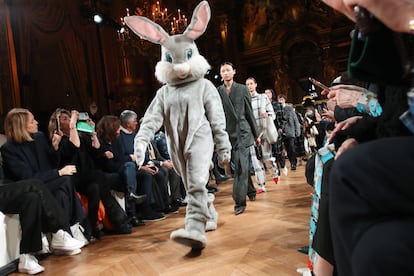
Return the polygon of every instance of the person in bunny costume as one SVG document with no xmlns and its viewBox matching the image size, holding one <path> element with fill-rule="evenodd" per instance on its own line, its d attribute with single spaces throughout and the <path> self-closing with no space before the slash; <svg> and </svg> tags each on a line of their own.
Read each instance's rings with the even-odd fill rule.
<svg viewBox="0 0 414 276">
<path fill-rule="evenodd" d="M 213 204 L 214 196 L 209 199 L 205 186 L 209 179 L 209 171 L 215 144 L 220 164 L 224 164 L 230 161 L 231 147 L 226 129 L 226 123 L 220 97 L 214 85 L 203 77 L 211 67 L 204 57 L 200 55 L 194 40 L 204 33 L 210 18 L 210 8 L 207 1 L 202 1 L 195 9 L 190 23 L 183 34 L 174 35 L 170 36 L 162 27 L 147 18 L 138 16 L 129 16 L 124 18 L 127 25 L 134 33 L 147 40 L 161 45 L 161 59 L 157 64 L 155 70 L 155 76 L 163 85 L 157 92 L 146 112 L 134 142 L 136 162 L 139 167 L 143 162 L 147 145 L 155 132 L 164 127 L 174 168 L 182 178 L 189 197 L 185 219 L 185 228 L 173 231 L 170 236 L 172 240 L 195 249 L 202 249 L 207 245 L 206 230 L 214 230 L 217 226 L 217 215 Z"/>
</svg>

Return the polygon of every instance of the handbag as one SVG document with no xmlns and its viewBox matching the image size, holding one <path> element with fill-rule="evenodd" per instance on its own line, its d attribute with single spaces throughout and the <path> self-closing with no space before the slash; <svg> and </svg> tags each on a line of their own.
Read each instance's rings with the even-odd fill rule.
<svg viewBox="0 0 414 276">
<path fill-rule="evenodd" d="M 258 160 L 262 160 L 263 156 L 262 147 L 259 145 L 254 145 L 255 153 L 256 153 L 256 157 Z"/>
<path fill-rule="evenodd" d="M 277 142 L 278 138 L 278 132 L 276 128 L 273 120 L 272 117 L 268 116 L 270 117 L 263 118 L 264 124 L 263 133 L 265 137 L 270 144 L 274 144 Z"/>
</svg>

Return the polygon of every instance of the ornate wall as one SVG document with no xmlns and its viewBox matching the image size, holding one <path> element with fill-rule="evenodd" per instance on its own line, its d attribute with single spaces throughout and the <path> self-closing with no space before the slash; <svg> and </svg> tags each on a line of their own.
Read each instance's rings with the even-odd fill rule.
<svg viewBox="0 0 414 276">
<path fill-rule="evenodd" d="M 85 11 L 95 1 L 83 0 L 7 0 L 0 0 L 1 16 L 0 39 L 9 42 L 0 46 L 2 68 L 0 72 L 1 115 L 14 106 L 29 107 L 38 116 L 47 117 L 57 106 L 86 110 L 90 99 L 97 101 L 101 114 L 111 113 L 117 115 L 124 108 L 134 109 L 141 117 L 160 84 L 154 79 L 154 66 L 161 50 L 157 44 L 139 48 L 131 47 L 117 40 L 116 25 L 120 17 L 125 15 L 125 7 L 133 6 L 137 0 L 110 1 L 106 0 L 96 1 L 96 8 L 112 19 L 111 23 L 98 26 L 86 18 Z M 212 66 L 212 70 L 207 77 L 217 85 L 221 82 L 218 76 L 219 66 L 225 60 L 233 61 L 237 68 L 236 80 L 243 83 L 247 77 L 254 76 L 258 82 L 260 92 L 269 86 L 278 92 L 287 94 L 290 102 L 299 103 L 308 90 L 307 76 L 311 76 L 327 84 L 340 72 L 344 71 L 350 42 L 349 33 L 353 26 L 351 22 L 318 1 L 302 0 L 280 1 L 261 0 L 229 1 L 210 0 L 212 19 L 205 34 L 197 40 L 200 50 Z M 191 0 L 179 5 L 189 15 L 199 0 Z"/>
</svg>

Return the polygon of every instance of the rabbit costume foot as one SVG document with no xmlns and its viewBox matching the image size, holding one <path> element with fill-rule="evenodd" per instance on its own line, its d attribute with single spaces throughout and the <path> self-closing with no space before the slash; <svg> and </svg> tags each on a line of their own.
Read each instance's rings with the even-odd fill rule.
<svg viewBox="0 0 414 276">
<path fill-rule="evenodd" d="M 210 193 L 208 193 L 208 203 L 209 207 L 208 207 L 210 215 L 210 217 L 207 221 L 205 230 L 208 231 L 212 231 L 217 229 L 218 221 L 218 214 L 214 206 L 214 201 L 215 197 L 214 194 Z"/>
<path fill-rule="evenodd" d="M 184 229 L 180 229 L 173 231 L 170 236 L 170 238 L 176 242 L 194 249 L 203 249 L 207 244 L 207 239 L 204 233 L 201 233 L 197 231 L 188 231 Z"/>
</svg>

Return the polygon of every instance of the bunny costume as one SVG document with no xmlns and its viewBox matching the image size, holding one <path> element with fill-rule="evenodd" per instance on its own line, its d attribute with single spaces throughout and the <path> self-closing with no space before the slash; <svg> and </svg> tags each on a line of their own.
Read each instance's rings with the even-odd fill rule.
<svg viewBox="0 0 414 276">
<path fill-rule="evenodd" d="M 225 117 L 220 97 L 214 85 L 208 80 L 203 77 L 210 68 L 207 61 L 199 53 L 194 40 L 204 33 L 210 18 L 210 9 L 207 2 L 203 1 L 196 7 L 190 24 L 183 34 L 170 36 L 161 26 L 144 17 L 136 16 L 125 17 L 126 24 L 139 36 L 152 42 L 162 45 L 161 60 L 156 66 L 155 74 L 158 80 L 165 84 L 157 91 L 156 95 L 145 114 L 139 130 L 135 138 L 135 154 L 138 166 L 142 164 L 147 146 L 156 131 L 164 126 L 171 157 L 176 171 L 181 176 L 189 197 L 185 220 L 185 228 L 171 232 L 171 238 L 177 242 L 198 249 L 204 248 L 208 242 L 205 233 L 207 220 L 214 220 L 213 225 L 217 223 L 217 215 L 213 204 L 214 196 L 209 199 L 205 186 L 209 179 L 209 171 L 215 143 L 221 163 L 230 162 L 231 145 L 226 130 Z"/>
</svg>

